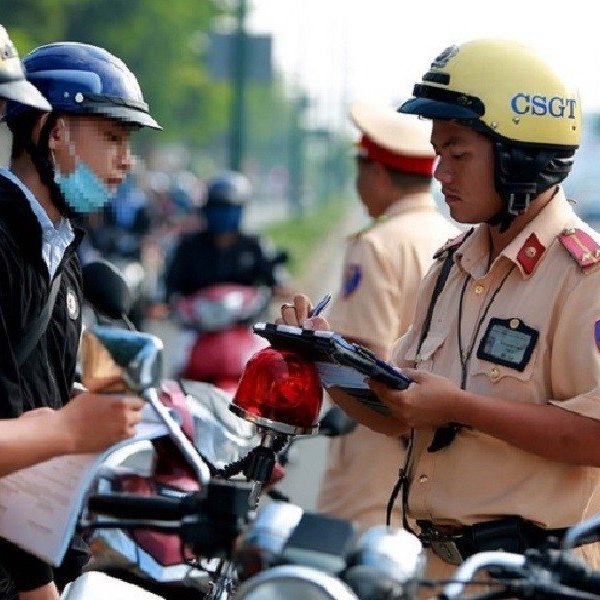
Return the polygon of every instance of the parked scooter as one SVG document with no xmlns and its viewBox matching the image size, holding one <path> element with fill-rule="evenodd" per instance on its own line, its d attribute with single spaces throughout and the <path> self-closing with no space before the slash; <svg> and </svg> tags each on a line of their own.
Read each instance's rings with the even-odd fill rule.
<svg viewBox="0 0 600 600">
<path fill-rule="evenodd" d="M 272 502 L 261 507 L 255 520 L 254 509 L 263 486 L 269 483 L 277 454 L 297 435 L 315 433 L 323 394 L 310 364 L 295 356 L 265 349 L 251 360 L 232 403 L 209 392 L 214 439 L 231 441 L 231 431 L 221 425 L 228 417 L 238 426 L 259 428 L 260 445 L 255 436 L 246 455 L 240 449 L 217 464 L 219 452 L 215 450 L 208 461 L 207 429 L 203 426 L 211 420 L 191 417 L 195 427 L 189 425 L 189 401 L 174 384 L 160 382 L 160 341 L 150 335 L 96 326 L 90 332 L 122 373 L 123 380 L 133 389 L 143 394 L 168 426 L 170 435 L 152 442 L 146 475 L 132 468 L 131 460 L 141 456 L 137 451 L 116 458 L 100 476 L 81 525 L 95 532 L 90 541 L 97 557 L 90 567 L 122 578 L 166 598 L 235 598 L 256 600 L 273 590 L 277 598 L 355 598 L 411 597 L 415 576 L 422 561 L 420 542 L 405 532 L 371 531 L 354 550 L 354 529 L 348 522 L 308 513 L 289 503 Z M 112 290 L 105 302 L 114 304 L 119 295 L 117 284 L 107 286 L 105 280 L 100 287 Z M 251 489 L 245 481 L 222 481 L 239 472 L 253 483 Z M 328 428 L 335 431 L 337 420 L 330 416 Z M 104 307 L 109 313 L 118 314 L 118 306 Z M 230 413 L 230 409 L 251 423 L 245 423 Z M 198 383 L 207 393 L 214 387 Z M 402 595 L 376 596 L 383 591 Z M 103 305 L 100 292 L 95 302 Z M 286 376 L 281 361 L 288 367 Z M 204 457 L 196 450 L 201 445 Z"/>
<path fill-rule="evenodd" d="M 162 380 L 157 375 L 154 384 L 160 411 L 175 416 L 175 427 L 190 445 L 183 453 L 169 437 L 130 444 L 112 455 L 98 476 L 94 491 L 113 494 L 126 493 L 145 498 L 155 495 L 169 499 L 185 496 L 191 492 L 202 491 L 200 471 L 192 466 L 199 462 L 205 465 L 202 475 L 206 481 L 220 469 L 245 457 L 260 442 L 253 426 L 235 417 L 228 409 L 230 398 L 226 393 L 212 385 L 194 382 L 185 390 L 179 382 Z M 94 531 L 90 538 L 94 558 L 89 567 L 141 586 L 148 590 L 168 598 L 199 598 L 210 593 L 216 583 L 212 571 L 219 563 L 195 564 L 189 549 L 183 551 L 181 537 L 175 533 L 144 529 L 128 531 L 120 528 L 103 528 Z M 125 315 L 130 296 L 128 288 L 117 269 L 105 260 L 85 265 L 83 270 L 84 292 L 87 300 L 93 304 L 97 313 L 104 315 L 104 323 L 121 320 L 133 327 Z M 102 349 L 106 346 L 123 361 L 139 346 L 146 344 L 145 357 L 134 357 L 134 361 L 143 361 L 154 354 L 160 355 L 159 341 L 151 336 L 115 328 L 92 326 L 85 335 L 83 346 L 89 346 L 85 339 L 92 336 Z M 83 379 L 84 383 L 94 376 L 84 370 Z M 98 364 L 95 360 L 88 360 L 87 364 Z M 146 370 L 153 366 L 146 364 Z"/>
</svg>

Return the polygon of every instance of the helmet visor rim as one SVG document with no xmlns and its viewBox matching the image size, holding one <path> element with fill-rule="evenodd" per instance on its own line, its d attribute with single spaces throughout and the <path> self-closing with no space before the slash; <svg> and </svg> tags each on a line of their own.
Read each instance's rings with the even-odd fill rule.
<svg viewBox="0 0 600 600">
<path fill-rule="evenodd" d="M 397 111 L 401 113 L 418 115 L 424 118 L 431 119 L 450 120 L 454 119 L 471 121 L 480 119 L 480 115 L 472 109 L 454 104 L 426 98 L 412 98 L 403 103 Z"/>
<path fill-rule="evenodd" d="M 0 97 L 10 101 L 14 101 L 45 112 L 52 112 L 52 107 L 45 98 L 34 85 L 23 79 L 17 79 L 10 81 L 0 81 Z"/>
<path fill-rule="evenodd" d="M 101 116 L 121 122 L 151 128 L 157 130 L 162 130 L 162 127 L 147 113 L 131 108 L 123 106 L 112 106 L 104 104 L 97 104 L 89 103 L 86 107 L 85 112 L 78 112 L 73 114 L 85 114 Z M 63 111 L 68 113 L 70 111 Z"/>
</svg>

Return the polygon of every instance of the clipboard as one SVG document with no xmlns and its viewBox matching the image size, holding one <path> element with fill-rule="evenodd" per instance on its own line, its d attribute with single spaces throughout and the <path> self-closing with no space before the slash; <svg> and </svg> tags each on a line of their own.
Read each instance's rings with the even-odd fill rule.
<svg viewBox="0 0 600 600">
<path fill-rule="evenodd" d="M 358 344 L 350 342 L 334 331 L 316 331 L 288 325 L 277 325 L 270 323 L 256 323 L 253 328 L 255 334 L 267 339 L 273 348 L 292 351 L 301 355 L 315 363 L 323 388 L 339 387 L 369 408 L 383 415 L 389 416 L 389 410 L 364 382 L 365 376 L 380 382 L 394 389 L 406 389 L 412 381 L 396 367 L 378 358 L 368 349 Z"/>
</svg>

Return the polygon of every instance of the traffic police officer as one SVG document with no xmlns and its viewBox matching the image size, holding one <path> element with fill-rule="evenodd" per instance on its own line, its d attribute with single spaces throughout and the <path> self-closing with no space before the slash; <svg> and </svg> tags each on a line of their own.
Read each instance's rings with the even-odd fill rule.
<svg viewBox="0 0 600 600">
<path fill-rule="evenodd" d="M 329 325 L 347 338 L 369 347 L 386 359 L 394 342 L 406 332 L 413 320 L 418 286 L 431 264 L 434 251 L 445 241 L 456 236 L 459 231 L 437 211 L 430 189 L 435 157 L 429 140 L 431 125 L 389 109 L 358 102 L 350 107 L 350 117 L 361 133 L 358 145 L 356 186 L 361 200 L 373 221 L 370 226 L 350 236 L 346 250 L 341 288 L 330 309 Z M 402 441 L 376 433 L 360 424 L 353 433 L 330 439 L 328 467 L 323 476 L 318 502 L 318 510 L 356 522 L 362 530 L 385 522 L 386 506 L 404 456 Z"/>
<path fill-rule="evenodd" d="M 432 144 L 440 159 L 435 172 L 453 217 L 459 222 L 480 225 L 443 248 L 421 287 L 413 325 L 391 354 L 414 381 L 405 391 L 395 391 L 376 383 L 370 385 L 393 412 L 394 419 L 382 418 L 335 390 L 329 393 L 354 416 L 376 430 L 396 435 L 409 430 L 415 432 L 402 494 L 408 523 L 429 546 L 429 576 L 447 577 L 466 555 L 489 548 L 522 551 L 525 546 L 540 545 L 582 519 L 600 480 L 600 296 L 600 245 L 597 234 L 576 216 L 559 185 L 569 172 L 580 140 L 581 115 L 578 95 L 531 49 L 514 41 L 479 40 L 448 48 L 437 57 L 400 111 L 433 119 Z M 295 310 L 283 309 L 283 317 L 288 324 L 305 320 L 310 305 L 306 298 L 296 298 Z M 600 568 L 597 544 L 579 549 L 593 567 Z M 319 328 L 327 325 L 321 321 L 305 323 Z"/>
</svg>

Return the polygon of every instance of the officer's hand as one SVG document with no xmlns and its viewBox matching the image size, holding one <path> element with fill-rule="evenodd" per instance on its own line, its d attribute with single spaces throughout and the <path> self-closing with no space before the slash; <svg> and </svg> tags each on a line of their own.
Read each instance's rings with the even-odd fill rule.
<svg viewBox="0 0 600 600">
<path fill-rule="evenodd" d="M 414 381 L 406 390 L 394 390 L 383 384 L 369 379 L 369 386 L 390 410 L 395 418 L 410 428 L 437 427 L 454 421 L 452 410 L 455 398 L 461 393 L 460 388 L 447 378 L 430 373 L 411 369 L 403 369 L 404 373 Z"/>
<path fill-rule="evenodd" d="M 57 412 L 56 416 L 66 435 L 70 437 L 72 452 L 77 453 L 97 452 L 105 449 L 114 444 L 135 434 L 135 425 L 141 420 L 141 411 L 145 401 L 133 396 L 82 393 Z"/>
<path fill-rule="evenodd" d="M 320 317 L 309 319 L 308 315 L 313 308 L 310 299 L 304 295 L 296 295 L 293 304 L 287 303 L 282 305 L 281 310 L 282 318 L 276 320 L 276 324 L 284 324 L 297 326 L 315 330 L 329 330 L 330 328 L 326 320 Z"/>
</svg>

